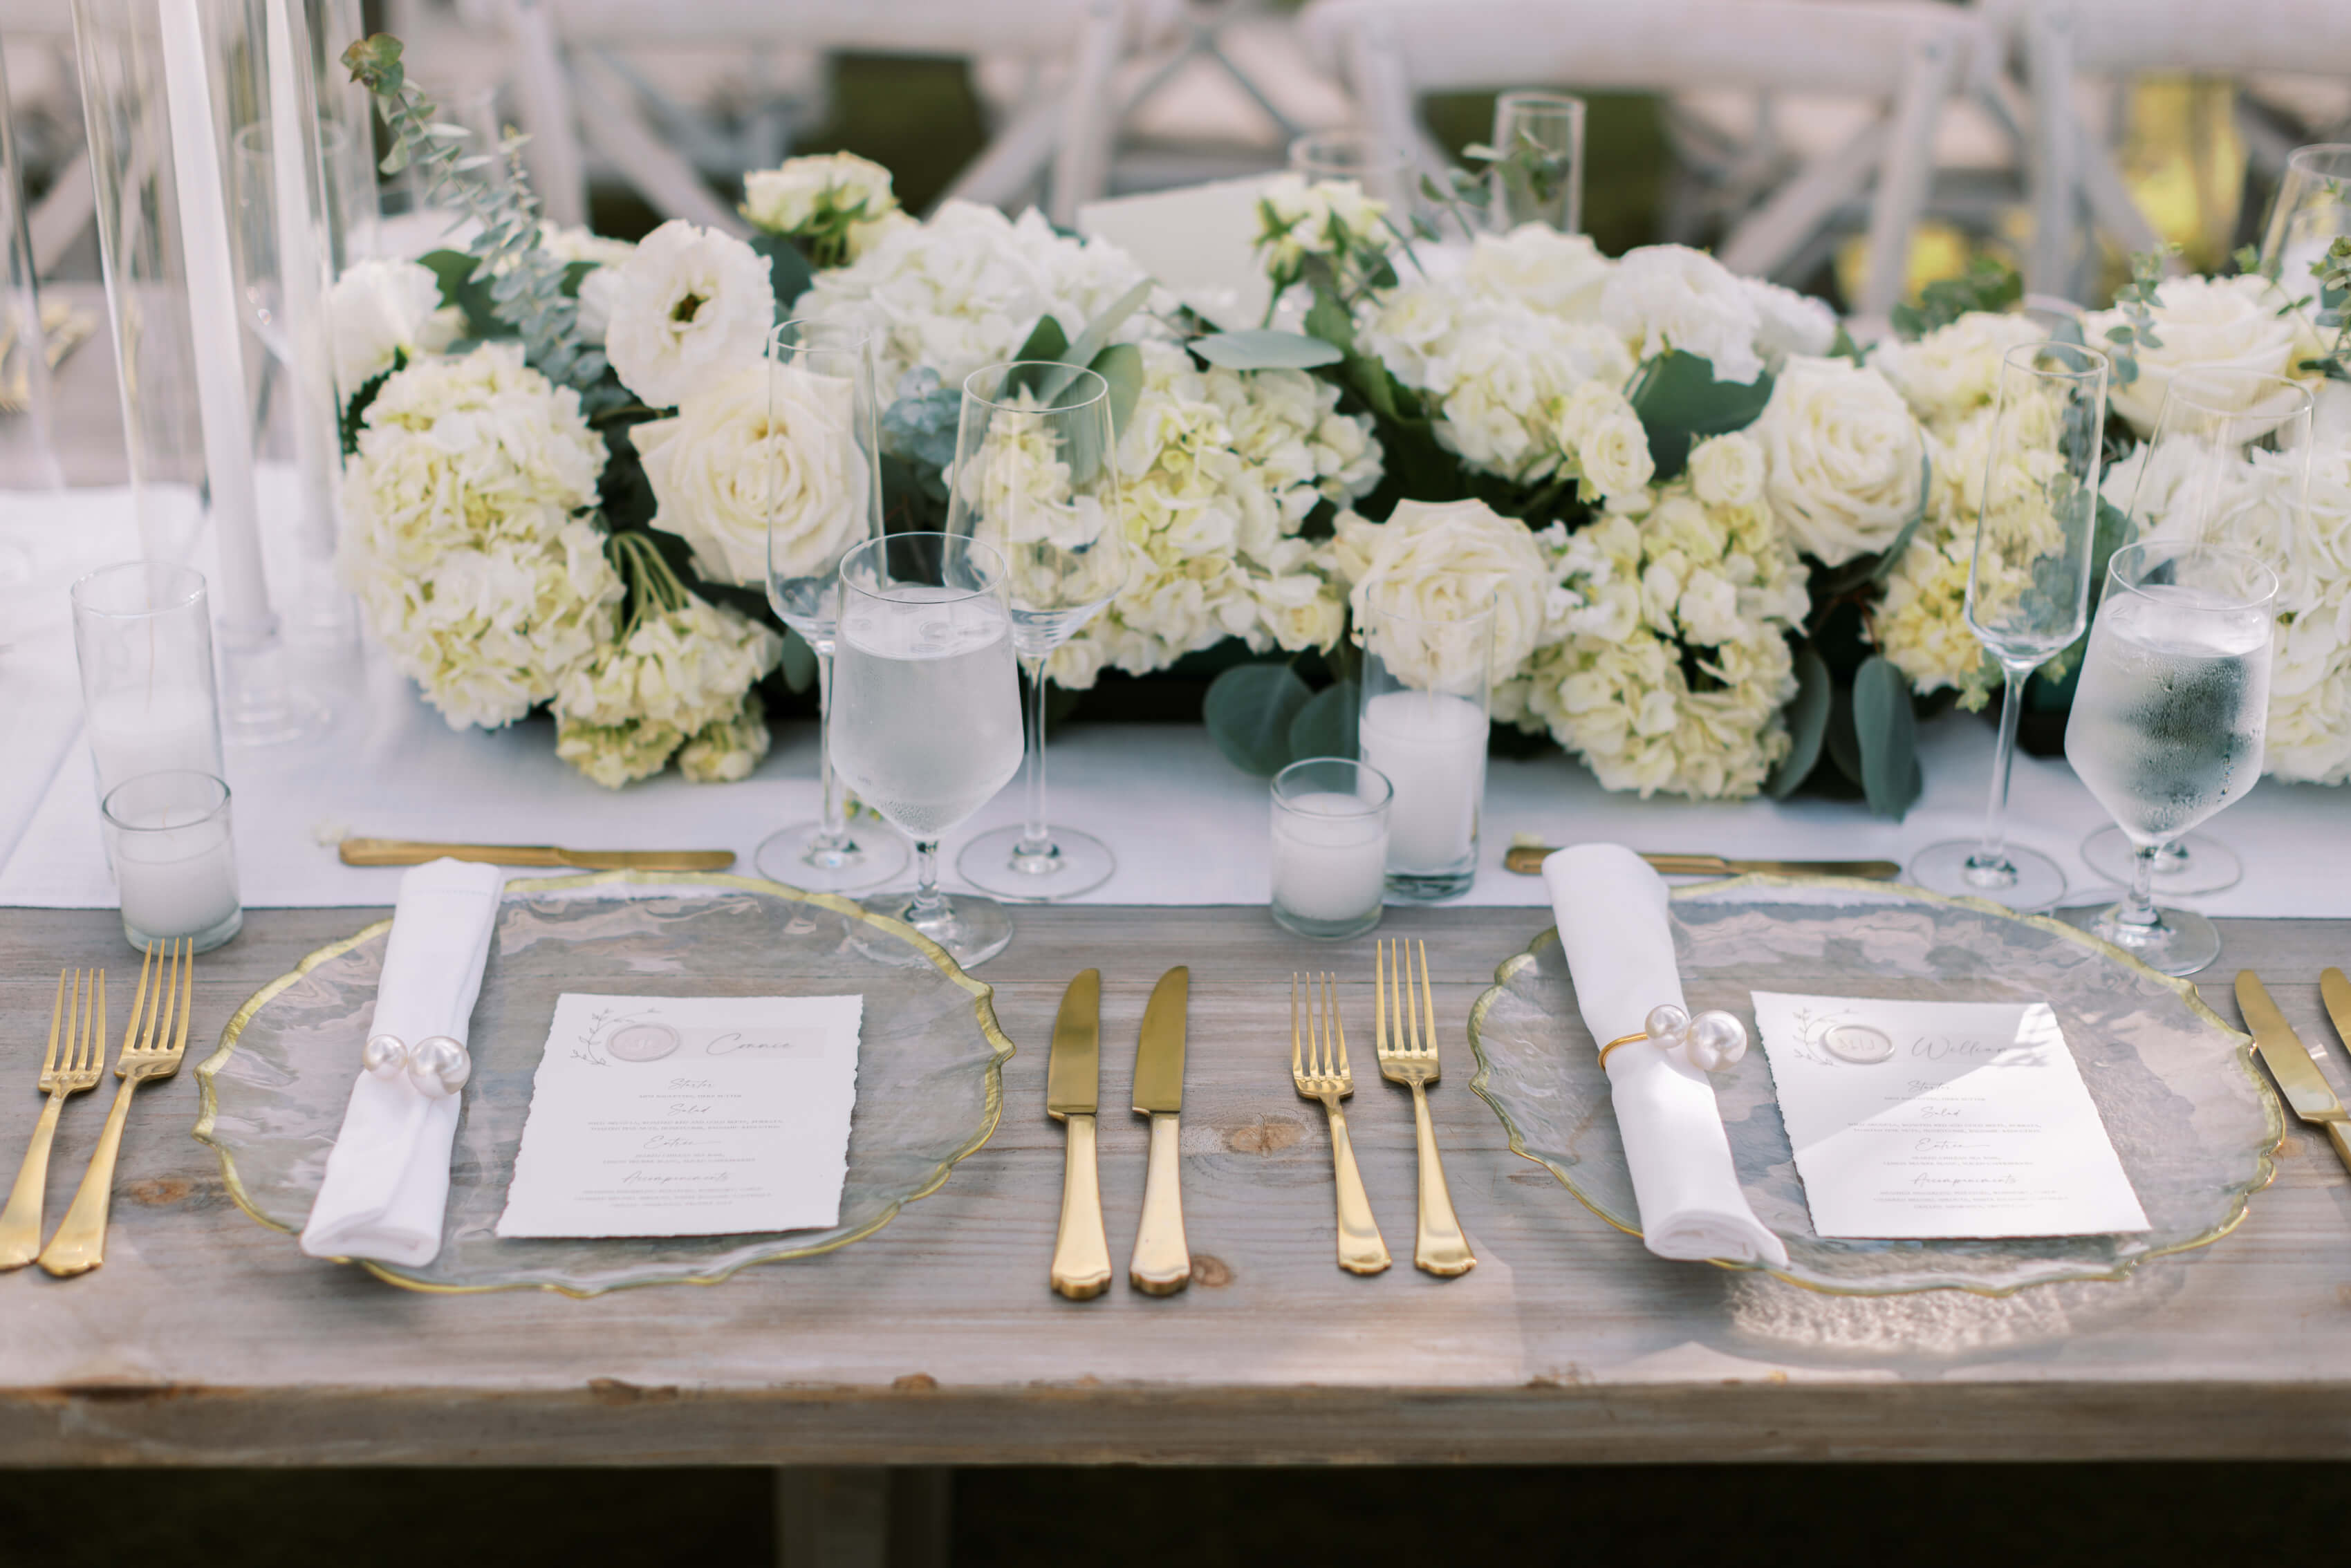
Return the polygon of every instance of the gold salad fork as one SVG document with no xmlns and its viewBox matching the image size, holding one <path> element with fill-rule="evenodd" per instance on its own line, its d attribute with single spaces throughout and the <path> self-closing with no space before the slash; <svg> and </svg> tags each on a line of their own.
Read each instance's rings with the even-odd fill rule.
<svg viewBox="0 0 2351 1568">
<path fill-rule="evenodd" d="M 1426 1103 L 1426 1088 L 1438 1081 L 1440 1071 L 1433 998 L 1426 967 L 1425 942 L 1420 944 L 1420 1019 L 1414 1013 L 1410 960 L 1400 939 L 1375 944 L 1375 1048 L 1383 1078 L 1410 1087 L 1414 1097 L 1418 1159 L 1418 1210 L 1415 1263 L 1421 1270 L 1443 1277 L 1460 1276 L 1477 1264 L 1452 1207 Z"/>
<path fill-rule="evenodd" d="M 1316 1030 L 1316 977 L 1307 977 L 1303 1036 L 1301 1030 L 1300 976 L 1292 974 L 1293 1080 L 1300 1096 L 1320 1102 L 1326 1110 L 1332 1140 L 1335 1172 L 1338 1263 L 1346 1271 L 1368 1276 L 1387 1270 L 1393 1261 L 1374 1219 L 1356 1164 L 1341 1101 L 1352 1094 L 1353 1082 L 1335 994 L 1335 976 L 1320 975 L 1322 1027 Z"/>
<path fill-rule="evenodd" d="M 185 1046 L 192 998 L 192 944 L 185 938 L 149 946 L 115 1072 L 120 1083 L 101 1137 L 68 1214 L 38 1260 L 45 1271 L 58 1277 L 75 1276 L 98 1267 L 104 1261 L 104 1246 L 112 1177 L 131 1096 L 139 1082 L 170 1077 L 177 1069 Z"/>
<path fill-rule="evenodd" d="M 34 1261 L 40 1249 L 47 1174 L 53 1138 L 65 1101 L 69 1095 L 94 1088 L 102 1073 L 106 1025 L 103 972 L 61 971 L 47 1043 L 37 1082 L 38 1090 L 48 1096 L 0 1221 L 0 1270 L 20 1268 Z M 64 1049 L 60 1056 L 61 1025 Z"/>
</svg>

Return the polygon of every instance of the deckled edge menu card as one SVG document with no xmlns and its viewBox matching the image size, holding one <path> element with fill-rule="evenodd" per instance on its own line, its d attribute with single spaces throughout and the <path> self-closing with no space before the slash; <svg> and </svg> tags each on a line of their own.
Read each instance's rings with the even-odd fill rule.
<svg viewBox="0 0 2351 1568">
<path fill-rule="evenodd" d="M 558 999 L 497 1234 L 501 1238 L 650 1237 L 735 1234 L 829 1227 L 838 1222 L 857 1071 L 862 997 L 695 998 L 564 994 Z"/>
<path fill-rule="evenodd" d="M 1994 1239 L 2145 1231 L 2149 1227 L 2050 1005 L 1866 999 L 1757 991 L 1752 995 L 1756 1017 L 1816 1234 L 1828 1239 Z"/>
</svg>

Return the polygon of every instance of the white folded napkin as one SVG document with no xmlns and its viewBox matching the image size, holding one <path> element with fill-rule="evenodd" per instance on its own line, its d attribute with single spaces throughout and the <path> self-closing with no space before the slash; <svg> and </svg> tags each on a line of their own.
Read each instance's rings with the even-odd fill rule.
<svg viewBox="0 0 2351 1568">
<path fill-rule="evenodd" d="M 1662 1257 L 1687 1260 L 1720 1259 L 1784 1267 L 1788 1260 L 1783 1242 L 1758 1220 L 1740 1187 L 1711 1083 L 1677 1049 L 1669 1052 L 1636 1041 L 1609 1054 L 1606 1068 L 1647 1248 Z M 1588 843 L 1562 849 L 1545 859 L 1543 872 L 1584 1022 L 1598 1044 L 1642 1031 L 1649 1011 L 1662 1003 L 1686 1006 L 1676 963 L 1665 883 L 1638 855 L 1618 843 Z"/>
<path fill-rule="evenodd" d="M 451 1155 L 461 1096 L 428 1097 L 404 1073 L 380 1078 L 360 1071 L 300 1245 L 307 1253 L 324 1258 L 365 1258 L 414 1266 L 429 1262 L 440 1251 Z M 410 1044 L 441 1034 L 465 1043 L 486 964 L 504 879 L 496 867 L 444 859 L 412 868 L 402 877 L 369 1035 L 392 1034 Z"/>
</svg>

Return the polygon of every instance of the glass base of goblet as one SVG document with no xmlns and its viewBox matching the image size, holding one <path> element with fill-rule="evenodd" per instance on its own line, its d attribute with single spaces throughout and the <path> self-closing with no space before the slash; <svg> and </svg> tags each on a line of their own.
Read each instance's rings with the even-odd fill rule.
<svg viewBox="0 0 2351 1568">
<path fill-rule="evenodd" d="M 868 912 L 904 922 L 945 950 L 965 969 L 971 969 L 1003 950 L 1011 941 L 1015 929 L 1009 914 L 993 899 L 968 894 L 947 895 L 946 913 L 925 919 L 909 918 L 915 894 L 905 892 L 872 896 L 862 902 Z M 924 960 L 903 943 L 889 940 L 869 926 L 860 925 L 852 936 L 852 945 L 868 956 L 886 963 L 914 964 Z"/>
<path fill-rule="evenodd" d="M 1019 902 L 1043 903 L 1071 897 L 1102 885 L 1117 869 L 1114 854 L 1102 841 L 1084 832 L 1058 826 L 1048 827 L 1045 854 L 1023 852 L 1028 835 L 1019 825 L 993 830 L 972 840 L 959 854 L 956 869 L 964 881 L 998 898 Z"/>
<path fill-rule="evenodd" d="M 827 842 L 820 822 L 801 823 L 780 831 L 760 842 L 753 862 L 760 876 L 805 891 L 840 893 L 869 890 L 899 876 L 909 863 L 909 851 L 901 838 L 877 823 L 852 823 L 843 843 Z"/>
<path fill-rule="evenodd" d="M 1994 862 L 1983 859 L 1981 841 L 1947 841 L 1928 846 L 1911 861 L 1907 879 L 1915 885 L 1940 894 L 1978 897 L 2021 912 L 2050 909 L 2064 894 L 2066 884 L 2063 870 L 2048 857 L 2014 845 L 2008 846 Z"/>
<path fill-rule="evenodd" d="M 2242 880 L 2242 862 L 2228 846 L 2204 835 L 2190 833 L 2167 846 L 2156 856 L 2154 887 L 2157 897 L 2179 896 L 2222 891 Z M 2080 851 L 2085 862 L 2095 873 L 2126 885 L 2133 874 L 2135 853 L 2131 841 L 2120 828 L 2110 825 L 2086 837 Z"/>
<path fill-rule="evenodd" d="M 2125 905 L 2116 901 L 2057 910 L 2056 917 L 2122 949 L 2156 971 L 2182 977 L 2206 968 L 2220 956 L 2220 933 L 2209 919 L 2189 910 L 2158 906 L 2155 925 L 2129 924 L 2117 919 Z"/>
</svg>

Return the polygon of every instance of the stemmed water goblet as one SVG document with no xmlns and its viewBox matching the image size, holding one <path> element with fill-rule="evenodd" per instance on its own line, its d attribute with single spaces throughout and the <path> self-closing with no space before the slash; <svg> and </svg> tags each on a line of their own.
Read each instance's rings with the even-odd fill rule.
<svg viewBox="0 0 2351 1568">
<path fill-rule="evenodd" d="M 2087 623 L 2109 362 L 2098 350 L 2052 341 L 2020 345 L 2003 355 L 1993 431 L 1965 604 L 1968 627 L 2003 669 L 2004 690 L 1984 833 L 1979 840 L 1947 841 L 1925 848 L 1910 865 L 1911 881 L 1936 892 L 1971 895 L 2027 911 L 2054 904 L 2066 886 L 2063 872 L 2051 858 L 2006 841 L 2007 799 L 2025 684 L 2033 671 L 2076 642 Z"/>
<path fill-rule="evenodd" d="M 966 380 L 946 527 L 949 533 L 980 538 L 1004 556 L 1014 649 L 1030 685 L 1026 808 L 1022 823 L 979 834 L 959 854 L 956 870 L 970 883 L 998 897 L 1041 902 L 1073 896 L 1102 884 L 1115 871 L 1115 855 L 1099 838 L 1050 822 L 1046 809 L 1046 712 L 1049 660 L 1128 585 L 1134 559 L 1124 538 L 1111 390 L 1101 374 L 1062 363 L 1018 361 L 984 367 Z"/>
<path fill-rule="evenodd" d="M 967 536 L 906 532 L 868 539 L 842 559 L 833 704 L 828 724 L 835 765 L 862 798 L 914 841 L 916 891 L 869 899 L 868 909 L 904 921 L 967 968 L 1001 951 L 1013 936 L 1010 916 L 996 901 L 974 894 L 944 895 L 937 887 L 939 838 L 983 806 L 1019 768 L 1022 750 L 1019 702 L 1003 558 L 987 544 Z M 902 944 L 860 943 L 861 948 L 888 961 L 908 961 Z"/>
<path fill-rule="evenodd" d="M 877 831 L 852 832 L 832 759 L 830 723 L 842 560 L 853 549 L 883 534 L 878 414 L 871 341 L 860 329 L 813 321 L 789 321 L 774 329 L 768 341 L 768 598 L 776 615 L 805 641 L 816 657 L 819 707 L 820 817 L 774 832 L 758 845 L 754 862 L 762 876 L 812 892 L 846 892 L 872 888 L 899 874 L 908 861 L 904 846 L 893 836 Z"/>
</svg>

